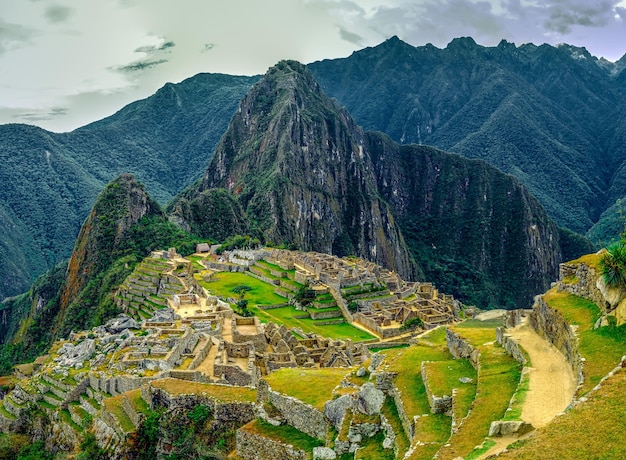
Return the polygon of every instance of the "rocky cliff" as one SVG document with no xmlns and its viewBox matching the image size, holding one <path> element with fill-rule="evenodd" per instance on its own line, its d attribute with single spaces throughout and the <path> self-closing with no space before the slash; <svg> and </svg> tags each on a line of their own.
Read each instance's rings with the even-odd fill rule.
<svg viewBox="0 0 626 460">
<path fill-rule="evenodd" d="M 378 196 L 373 164 L 364 147 L 364 134 L 349 115 L 323 94 L 316 82 L 303 65 L 292 61 L 283 61 L 268 71 L 264 78 L 256 84 L 242 101 L 226 132 L 217 147 L 212 161 L 196 191 L 197 196 L 210 189 L 221 188 L 228 190 L 236 197 L 252 232 L 259 231 L 268 242 L 293 244 L 304 250 L 312 250 L 344 256 L 352 254 L 369 259 L 398 271 L 402 276 L 413 277 L 415 272 L 402 236 L 387 203 Z M 191 207 L 199 199 L 191 196 Z M 189 222 L 189 214 L 182 217 Z"/>
<path fill-rule="evenodd" d="M 379 193 L 390 205 L 408 243 L 424 268 L 427 279 L 431 280 L 444 291 L 483 305 L 490 304 L 507 307 L 529 307 L 535 295 L 545 289 L 556 277 L 561 257 L 558 228 L 548 217 L 540 204 L 514 177 L 504 174 L 482 161 L 470 160 L 429 147 L 416 145 L 400 146 L 384 135 L 368 133 L 366 147 L 375 163 Z"/>
</svg>

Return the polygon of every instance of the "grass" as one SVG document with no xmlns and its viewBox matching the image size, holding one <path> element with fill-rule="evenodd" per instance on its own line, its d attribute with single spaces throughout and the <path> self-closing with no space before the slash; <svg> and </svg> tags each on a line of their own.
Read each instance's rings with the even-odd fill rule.
<svg viewBox="0 0 626 460">
<path fill-rule="evenodd" d="M 384 449 L 382 446 L 385 436 L 384 431 L 379 431 L 378 433 L 365 441 L 359 449 L 355 453 L 354 460 L 368 460 L 372 459 L 383 460 L 394 460 L 395 457 L 393 449 Z"/>
<path fill-rule="evenodd" d="M 143 398 L 141 394 L 141 389 L 138 389 L 127 392 L 126 395 L 128 399 L 134 407 L 137 412 L 145 414 L 148 414 L 149 408 L 147 402 Z"/>
<path fill-rule="evenodd" d="M 619 364 L 626 349 L 626 324 L 619 327 L 611 325 L 596 330 L 592 329 L 596 321 L 601 315 L 600 309 L 591 301 L 563 292 L 558 292 L 554 288 L 543 295 L 547 304 L 561 313 L 569 324 L 578 326 L 577 334 L 579 338 L 579 352 L 586 360 L 583 366 L 584 381 L 579 394 L 584 394 L 594 387 L 604 376 Z"/>
<path fill-rule="evenodd" d="M 272 439 L 283 443 L 292 445 L 297 449 L 311 454 L 314 447 L 322 446 L 322 442 L 288 425 L 283 425 L 275 426 L 260 419 L 256 419 L 244 426 L 242 429 L 252 433 Z"/>
<path fill-rule="evenodd" d="M 210 384 L 194 382 L 170 378 L 152 381 L 151 385 L 156 388 L 160 388 L 174 395 L 187 394 L 204 394 L 224 402 L 256 402 L 256 391 L 250 388 L 242 387 L 237 387 L 226 385 Z"/>
<path fill-rule="evenodd" d="M 246 293 L 245 298 L 249 303 L 249 307 L 260 305 L 269 305 L 285 303 L 287 299 L 275 293 L 274 290 L 276 286 L 266 283 L 244 273 L 235 272 L 231 273 L 221 272 L 213 275 L 211 281 L 207 281 L 199 280 L 200 284 L 214 294 L 221 297 L 226 298 L 230 297 L 237 298 L 236 294 L 232 292 L 232 289 L 240 285 L 246 285 L 251 287 L 252 289 Z"/>
<path fill-rule="evenodd" d="M 491 422 L 503 418 L 519 382 L 521 369 L 519 364 L 499 346 L 495 344 L 495 328 L 457 328 L 453 329 L 480 351 L 480 370 L 478 376 L 476 396 L 471 411 L 463 421 L 456 432 L 452 434 L 447 444 L 439 452 L 440 458 L 447 458 L 464 457 L 473 451 L 474 447 L 481 444 L 487 436 Z"/>
<path fill-rule="evenodd" d="M 431 392 L 437 396 L 452 395 L 452 390 L 456 388 L 456 393 L 454 397 L 454 412 L 455 420 L 458 422 L 467 415 L 474 400 L 476 395 L 477 381 L 477 372 L 465 358 L 460 360 L 433 362 L 426 363 L 425 367 L 428 377 Z M 459 379 L 464 377 L 471 378 L 472 383 L 462 383 Z"/>
<path fill-rule="evenodd" d="M 516 391 L 513 397 L 509 408 L 506 413 L 505 417 L 502 419 L 508 421 L 521 420 L 521 417 L 526 396 L 530 388 L 529 386 L 530 382 L 530 376 L 528 372 L 524 372 L 526 373 L 522 373 L 521 379 Z"/>
<path fill-rule="evenodd" d="M 269 310 L 261 310 L 257 308 L 250 308 L 262 321 L 269 321 L 284 325 L 289 328 L 302 328 L 303 331 L 315 333 L 325 337 L 330 337 L 343 340 L 349 339 L 355 342 L 361 342 L 375 339 L 376 337 L 365 331 L 355 327 L 348 323 L 334 324 L 320 324 L 329 320 L 314 320 L 310 318 L 305 318 L 299 319 L 293 317 L 304 314 L 292 306 L 278 308 Z"/>
<path fill-rule="evenodd" d="M 451 432 L 451 417 L 441 414 L 430 414 L 430 408 L 421 374 L 421 361 L 448 361 L 451 357 L 446 347 L 440 342 L 432 346 L 422 345 L 414 345 L 405 349 L 394 349 L 384 352 L 387 356 L 386 360 L 388 364 L 385 370 L 398 373 L 394 381 L 395 385 L 401 393 L 401 398 L 407 418 L 412 421 L 415 416 L 418 416 L 415 423 L 415 438 L 424 443 L 430 443 L 426 449 L 418 448 L 411 458 L 430 458 L 449 437 Z M 439 332 L 430 338 L 439 341 Z M 430 456 L 422 457 L 423 451 L 429 452 Z"/>
<path fill-rule="evenodd" d="M 104 400 L 103 403 L 105 410 L 112 414 L 118 421 L 123 431 L 126 433 L 134 432 L 136 428 L 133 423 L 124 410 L 122 403 L 123 395 L 119 395 L 117 396 L 111 397 Z"/>
<path fill-rule="evenodd" d="M 273 390 L 296 398 L 322 411 L 326 402 L 332 399 L 334 390 L 351 370 L 339 368 L 308 369 L 304 368 L 282 368 L 263 378 L 270 386 Z"/>
<path fill-rule="evenodd" d="M 622 369 L 603 383 L 599 390 L 590 394 L 587 401 L 575 407 L 562 416 L 558 417 L 547 426 L 539 430 L 531 438 L 508 447 L 508 452 L 502 454 L 497 458 L 527 460 L 539 458 L 545 460 L 593 458 L 598 459 L 626 459 L 626 445 L 623 441 L 623 434 L 626 427 L 624 412 L 626 405 L 626 372 Z"/>
<path fill-rule="evenodd" d="M 597 270 L 599 270 L 599 262 L 602 256 L 601 254 L 593 253 L 584 255 L 577 259 L 567 262 L 569 264 L 578 264 L 583 263 L 588 266 Z"/>
<path fill-rule="evenodd" d="M 398 448 L 398 458 L 402 458 L 410 446 L 409 440 L 404 430 L 395 402 L 394 402 L 393 398 L 386 397 L 381 411 L 391 425 L 396 436 L 396 444 Z"/>
<path fill-rule="evenodd" d="M 0 414 L 6 418 L 11 420 L 15 420 L 16 418 L 13 414 L 9 413 L 4 407 L 3 401 L 0 401 Z"/>
</svg>

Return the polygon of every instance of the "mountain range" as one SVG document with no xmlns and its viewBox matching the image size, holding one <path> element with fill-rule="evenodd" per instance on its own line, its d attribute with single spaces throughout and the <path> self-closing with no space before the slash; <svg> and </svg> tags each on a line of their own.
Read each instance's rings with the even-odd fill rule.
<svg viewBox="0 0 626 460">
<path fill-rule="evenodd" d="M 559 225 L 587 235 L 594 243 L 615 237 L 623 228 L 618 211 L 624 191 L 623 142 L 626 132 L 624 105 L 625 59 L 612 63 L 594 58 L 582 48 L 528 44 L 519 47 L 503 41 L 498 47 L 481 47 L 469 38 L 454 39 L 444 50 L 433 46 L 413 47 L 394 37 L 377 46 L 356 52 L 348 58 L 316 62 L 307 66 L 323 92 L 336 99 L 363 129 L 384 132 L 399 144 L 422 143 L 485 161 L 521 180 Z M 71 255 L 74 239 L 98 192 L 121 172 L 131 172 L 146 185 L 148 192 L 162 205 L 202 175 L 241 98 L 260 77 L 201 74 L 177 84 L 167 84 L 152 97 L 127 106 L 112 116 L 69 133 L 56 134 L 28 125 L 0 125 L 0 154 L 4 186 L 0 198 L 0 228 L 5 236 L 0 245 L 0 297 L 23 293 L 35 277 Z M 565 257 L 574 256 L 590 246 L 570 232 L 561 231 Z M 441 273 L 463 266 L 468 275 L 472 270 L 447 255 L 437 265 Z M 227 197 L 218 189 L 209 189 L 205 193 Z M 335 244 L 351 246 L 355 243 L 344 238 Z"/>
</svg>

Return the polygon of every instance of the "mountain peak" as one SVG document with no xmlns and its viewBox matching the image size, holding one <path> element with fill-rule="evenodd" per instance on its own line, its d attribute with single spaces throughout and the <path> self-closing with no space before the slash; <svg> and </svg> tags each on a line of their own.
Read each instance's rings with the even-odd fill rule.
<svg viewBox="0 0 626 460">
<path fill-rule="evenodd" d="M 369 259 L 396 271 L 408 278 L 414 274 L 407 249 L 385 203 L 377 195 L 374 168 L 364 149 L 364 134 L 349 115 L 324 94 L 307 67 L 295 61 L 282 61 L 268 70 L 243 99 L 227 130 L 217 147 L 211 163 L 188 208 L 192 209 L 209 189 L 224 188 L 234 195 L 253 231 L 262 233 L 265 239 L 277 243 L 290 243 L 301 249 L 335 254 L 340 256 L 352 254 Z M 193 227 L 194 222 L 183 214 L 182 219 Z M 380 229 L 362 223 L 380 222 Z"/>
</svg>

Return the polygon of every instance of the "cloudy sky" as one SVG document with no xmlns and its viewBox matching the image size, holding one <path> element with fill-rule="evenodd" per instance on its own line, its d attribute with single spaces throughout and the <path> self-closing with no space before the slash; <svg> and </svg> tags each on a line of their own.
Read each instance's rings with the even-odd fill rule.
<svg viewBox="0 0 626 460">
<path fill-rule="evenodd" d="M 454 37 L 471 36 L 481 45 L 494 46 L 503 38 L 518 45 L 529 42 L 554 44 L 565 43 L 586 47 L 593 55 L 615 61 L 626 53 L 626 0 L 384 0 L 144 0 L 0 0 L 0 123 L 30 123 L 58 132 L 68 131 L 111 114 L 132 101 L 147 97 L 167 82 L 178 82 L 199 72 L 217 72 L 248 75 L 263 73 L 280 59 L 295 59 L 307 63 L 326 58 L 345 57 L 355 50 L 376 45 L 394 35 L 415 46 L 431 43 L 442 48 Z"/>
</svg>

